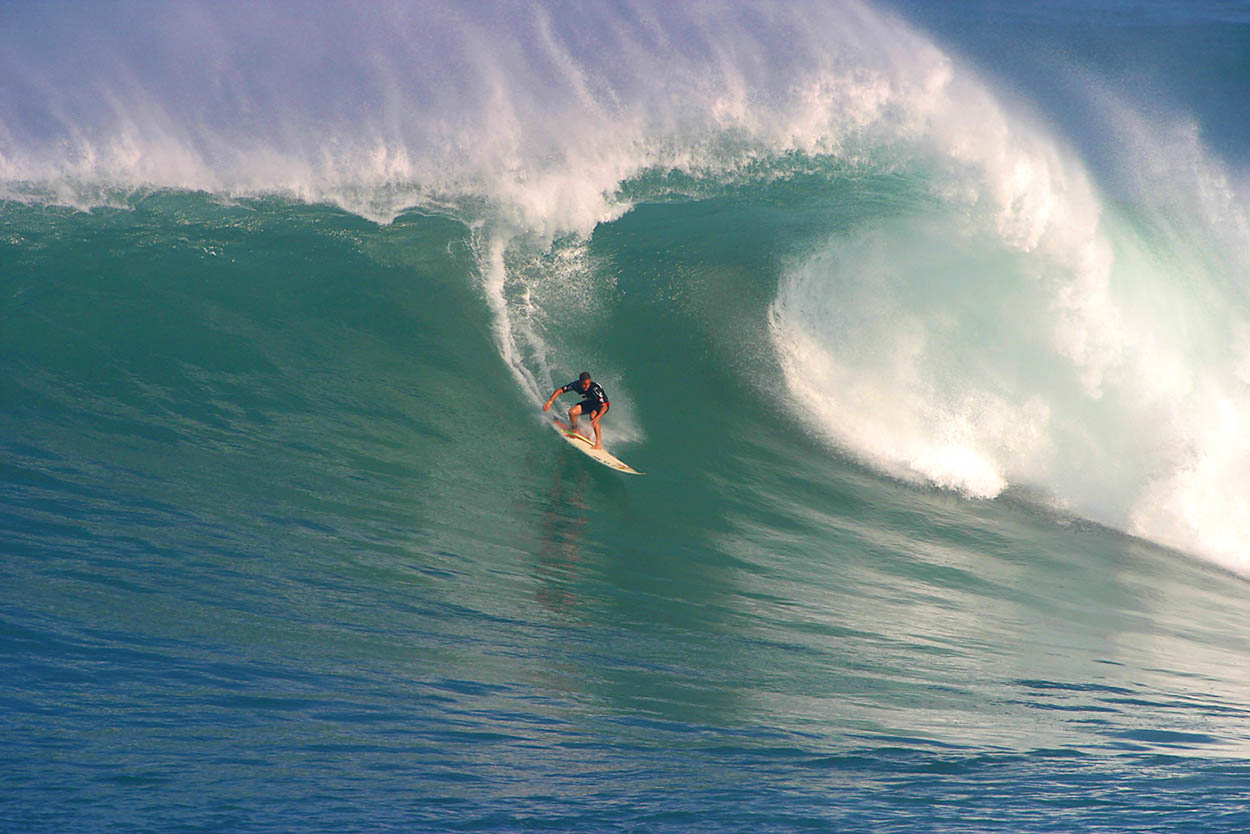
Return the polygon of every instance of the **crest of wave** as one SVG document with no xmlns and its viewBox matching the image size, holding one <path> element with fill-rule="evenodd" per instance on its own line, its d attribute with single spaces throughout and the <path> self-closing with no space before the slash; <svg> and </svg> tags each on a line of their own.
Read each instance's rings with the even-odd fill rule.
<svg viewBox="0 0 1250 834">
<path fill-rule="evenodd" d="M 182 188 L 232 195 L 276 192 L 307 200 L 329 201 L 384 221 L 409 205 L 447 205 L 480 210 L 540 237 L 587 230 L 626 209 L 616 198 L 619 184 L 648 169 L 725 173 L 762 156 L 790 152 L 850 154 L 870 135 L 898 136 L 923 127 L 932 93 L 948 83 L 951 68 L 943 55 L 900 23 L 856 2 L 628 3 L 521 2 L 504 4 L 386 3 L 359 4 L 130 2 L 106 9 L 54 7 L 12 17 L 0 62 L 0 179 L 8 196 L 90 202 L 111 189 Z"/>
</svg>

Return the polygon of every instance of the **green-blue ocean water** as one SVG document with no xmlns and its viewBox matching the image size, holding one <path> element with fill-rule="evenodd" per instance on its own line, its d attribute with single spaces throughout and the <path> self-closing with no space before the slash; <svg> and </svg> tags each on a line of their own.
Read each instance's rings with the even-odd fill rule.
<svg viewBox="0 0 1250 834">
<path fill-rule="evenodd" d="M 739 122 L 708 140 L 706 124 L 673 128 L 656 150 L 601 189 L 596 158 L 524 156 L 504 185 L 467 169 L 428 191 L 419 164 L 392 182 L 343 183 L 323 169 L 307 188 L 199 177 L 224 161 L 214 133 L 177 105 L 178 76 L 132 66 L 158 106 L 130 109 L 122 127 L 63 94 L 61 111 L 8 92 L 0 237 L 0 831 L 1237 831 L 1247 826 L 1247 661 L 1243 449 L 1227 439 L 1243 418 L 1237 342 L 1245 321 L 1235 169 L 1183 130 L 1151 132 L 1118 115 L 1113 136 L 1053 138 L 1046 93 L 1028 114 L 985 101 L 1020 79 L 939 94 L 943 52 L 912 92 L 907 61 L 823 64 L 792 110 L 769 102 L 773 37 L 796 19 L 891 43 L 920 36 L 867 8 L 812 3 L 757 20 L 728 4 L 705 18 L 628 5 L 576 25 L 553 6 L 555 49 L 510 91 L 533 96 L 589 43 L 677 51 L 680 72 L 724 66 L 688 44 L 727 44 L 750 94 L 735 104 L 728 81 L 708 111 Z M 540 401 L 585 368 L 609 390 L 608 447 L 647 475 L 628 479 L 580 455 L 543 426 Z M 272 142 L 279 169 L 299 153 L 269 134 L 226 106 L 276 95 L 243 65 L 207 117 L 210 127 Z M 618 78 L 589 77 L 583 115 L 622 127 L 634 93 L 658 111 L 673 105 L 639 77 Z M 51 163 L 34 137 L 71 112 L 98 163 Z M 104 150 L 115 128 L 150 161 L 156 135 L 188 157 L 127 174 Z M 1051 33 L 1035 60 L 1049 60 L 1078 13 L 1059 6 L 1041 20 L 985 19 Z M 809 139 L 781 141 L 735 111 L 738 104 L 792 117 Z M 344 39 L 404 53 L 386 29 L 352 17 Z M 945 108 L 981 117 L 986 146 L 947 135 Z M 1131 135 L 1139 170 L 1084 164 Z M 1177 147 L 1190 148 L 1189 184 L 1224 183 L 1222 202 L 1176 184 Z M 846 117 L 885 77 L 887 105 L 875 116 Z M 376 6 L 377 19 L 404 24 L 403 6 Z M 942 32 L 941 14 L 917 3 L 915 17 Z M 216 18 L 220 40 L 255 38 Z M 1098 52 L 1070 79 L 1107 71 Z M 815 95 L 824 122 L 797 119 Z M 579 165 L 588 193 L 557 174 Z M 4 60 L 32 59 L 10 42 Z"/>
</svg>

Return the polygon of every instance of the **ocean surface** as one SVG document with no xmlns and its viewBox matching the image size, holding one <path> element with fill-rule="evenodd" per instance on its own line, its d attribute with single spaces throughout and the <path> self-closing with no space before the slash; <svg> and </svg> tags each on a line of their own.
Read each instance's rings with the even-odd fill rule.
<svg viewBox="0 0 1250 834">
<path fill-rule="evenodd" d="M 1250 5 L 1225 2 L 673 2 L 16 3 L 0 7 L 0 832 L 1235 832 L 1250 828 Z M 644 477 L 601 468 L 546 429 L 540 403 L 584 369 L 609 392 L 604 442 Z"/>
</svg>

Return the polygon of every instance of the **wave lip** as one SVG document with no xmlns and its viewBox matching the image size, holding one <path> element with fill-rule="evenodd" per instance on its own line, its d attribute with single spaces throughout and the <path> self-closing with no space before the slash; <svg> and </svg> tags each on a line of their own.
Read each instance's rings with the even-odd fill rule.
<svg viewBox="0 0 1250 834">
<path fill-rule="evenodd" d="M 333 203 L 381 220 L 431 199 L 492 207 L 499 218 L 545 237 L 589 229 L 624 210 L 619 187 L 646 170 L 731 173 L 761 156 L 795 152 L 838 155 L 867 132 L 897 134 L 922 121 L 929 91 L 946 83 L 950 68 L 941 52 L 897 21 L 857 3 L 670 4 L 639 2 L 612 7 L 553 2 L 455 8 L 442 3 L 333 5 L 312 14 L 297 4 L 278 2 L 245 6 L 130 2 L 123 26 L 114 12 L 52 10 L 39 20 L 18 18 L 0 64 L 9 80 L 0 89 L 0 177 L 9 196 L 45 194 L 90 205 L 95 187 L 174 188 L 240 196 L 268 192 Z"/>
</svg>

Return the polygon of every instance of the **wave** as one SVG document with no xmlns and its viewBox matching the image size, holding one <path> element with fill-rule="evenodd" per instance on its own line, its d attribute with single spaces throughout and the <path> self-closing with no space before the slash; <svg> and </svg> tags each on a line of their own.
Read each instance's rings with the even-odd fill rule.
<svg viewBox="0 0 1250 834">
<path fill-rule="evenodd" d="M 1250 459 L 1250 312 L 1243 283 L 1250 234 L 1236 177 L 1202 145 L 1198 130 L 1181 119 L 1160 125 L 1103 89 L 1086 91 L 1125 160 L 1116 171 L 1094 171 L 1047 119 L 901 19 L 866 4 L 796 3 L 613 4 L 523 3 L 451 8 L 439 3 L 330 5 L 311 15 L 300 4 L 129 4 L 103 12 L 57 9 L 9 39 L 0 56 L 0 199 L 88 206 L 126 203 L 150 188 L 202 191 L 227 199 L 274 193 L 337 206 L 385 224 L 413 206 L 466 224 L 499 356 L 531 403 L 572 372 L 594 365 L 625 401 L 639 374 L 626 356 L 606 356 L 593 340 L 594 323 L 619 302 L 629 273 L 594 243 L 637 206 L 724 199 L 740 206 L 780 197 L 787 220 L 803 229 L 764 240 L 776 269 L 756 277 L 771 297 L 742 339 L 720 342 L 728 360 L 760 391 L 780 372 L 793 410 L 835 450 L 890 474 L 987 500 L 1019 487 L 1083 517 L 1250 571 L 1250 493 L 1242 476 Z M 622 409 L 618 441 L 643 439 L 645 420 Z M 819 183 L 821 221 L 800 223 L 813 201 L 796 195 L 810 181 Z M 768 362 L 739 361 L 744 342 L 769 346 Z M 136 21 L 125 28 L 101 25 L 103 15 Z"/>
</svg>

